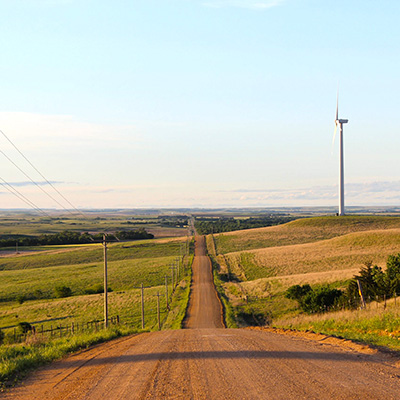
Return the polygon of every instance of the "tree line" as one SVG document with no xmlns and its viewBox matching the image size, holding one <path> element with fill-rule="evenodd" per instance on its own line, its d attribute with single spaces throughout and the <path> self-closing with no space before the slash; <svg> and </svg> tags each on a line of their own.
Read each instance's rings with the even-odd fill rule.
<svg viewBox="0 0 400 400">
<path fill-rule="evenodd" d="M 30 246 L 53 245 L 84 244 L 103 241 L 103 233 L 95 233 L 64 231 L 63 232 L 52 234 L 45 234 L 37 236 L 27 236 L 29 235 L 8 237 L 0 239 L 0 247 L 13 247 L 17 244 L 20 246 Z M 127 240 L 153 239 L 154 235 L 147 232 L 143 227 L 135 230 L 117 231 L 111 234 L 107 234 L 107 241 Z"/>
<path fill-rule="evenodd" d="M 269 216 L 264 216 L 245 218 L 221 217 L 217 218 L 205 217 L 196 217 L 194 223 L 197 232 L 202 235 L 216 233 L 247 229 L 265 227 L 283 224 L 295 219 L 294 217 L 283 215 L 267 215 Z"/>
</svg>

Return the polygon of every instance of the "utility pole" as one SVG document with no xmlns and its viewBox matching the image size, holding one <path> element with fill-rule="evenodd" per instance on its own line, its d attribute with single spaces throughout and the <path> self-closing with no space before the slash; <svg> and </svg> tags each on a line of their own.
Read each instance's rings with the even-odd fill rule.
<svg viewBox="0 0 400 400">
<path fill-rule="evenodd" d="M 103 238 L 104 256 L 104 327 L 107 328 L 108 326 L 108 293 L 107 272 L 107 247 L 106 234 L 103 234 Z"/>
</svg>

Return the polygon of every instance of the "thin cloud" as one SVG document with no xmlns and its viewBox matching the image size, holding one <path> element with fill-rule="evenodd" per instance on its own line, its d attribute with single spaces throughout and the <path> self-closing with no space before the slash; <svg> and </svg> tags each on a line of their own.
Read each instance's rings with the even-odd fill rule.
<svg viewBox="0 0 400 400">
<path fill-rule="evenodd" d="M 22 181 L 18 182 L 9 182 L 10 185 L 18 187 L 34 186 L 38 185 L 40 186 L 44 186 L 49 185 L 49 183 L 44 181 L 36 182 L 35 183 L 28 181 Z M 48 181 L 52 184 L 55 185 L 59 184 L 63 184 L 66 182 L 56 181 Z"/>
<path fill-rule="evenodd" d="M 337 199 L 338 195 L 338 185 L 330 186 L 317 186 L 308 188 L 290 189 L 239 189 L 228 191 L 220 191 L 220 193 L 228 193 L 237 194 L 240 201 L 252 201 L 256 200 L 265 201 L 319 201 L 323 202 Z M 345 190 L 346 198 L 355 201 L 365 202 L 367 200 L 374 201 L 391 201 L 400 199 L 400 181 L 380 181 L 382 182 L 359 183 L 349 183 L 345 185 Z"/>
<path fill-rule="evenodd" d="M 285 0 L 226 0 L 211 0 L 207 1 L 203 1 L 202 3 L 204 6 L 216 8 L 244 8 L 258 10 L 263 10 L 278 6 L 284 3 Z"/>
</svg>

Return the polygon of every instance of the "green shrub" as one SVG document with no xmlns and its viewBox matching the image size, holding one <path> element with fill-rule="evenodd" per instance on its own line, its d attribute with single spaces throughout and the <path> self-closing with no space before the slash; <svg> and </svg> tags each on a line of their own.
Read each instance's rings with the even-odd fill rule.
<svg viewBox="0 0 400 400">
<path fill-rule="evenodd" d="M 18 333 L 21 334 L 25 334 L 31 331 L 32 331 L 32 327 L 30 323 L 26 322 L 20 322 L 18 325 Z"/>
<path fill-rule="evenodd" d="M 285 295 L 287 298 L 300 301 L 302 298 L 304 296 L 309 292 L 313 290 L 309 284 L 306 284 L 302 286 L 300 285 L 296 285 L 292 286 L 286 291 Z"/>
<path fill-rule="evenodd" d="M 308 313 L 316 313 L 326 311 L 338 305 L 340 300 L 344 294 L 341 290 L 333 289 L 328 286 L 312 289 L 310 285 L 307 284 L 302 286 L 298 285 L 291 286 L 284 295 L 288 298 L 293 299 L 298 301 L 301 309 Z"/>
<path fill-rule="evenodd" d="M 104 293 L 104 287 L 102 284 L 99 284 L 91 286 L 89 288 L 85 289 L 84 293 L 87 294 L 97 294 Z M 107 292 L 111 292 L 113 291 L 111 287 L 107 287 Z"/>
<path fill-rule="evenodd" d="M 72 291 L 71 288 L 64 285 L 60 285 L 62 286 L 57 286 L 55 289 L 55 295 L 57 298 L 61 298 L 68 297 L 72 295 Z"/>
<path fill-rule="evenodd" d="M 303 310 L 308 313 L 316 313 L 326 311 L 335 306 L 336 306 L 340 298 L 344 295 L 342 291 L 337 289 L 333 289 L 328 286 L 324 286 L 307 292 L 300 300 L 300 305 Z"/>
<path fill-rule="evenodd" d="M 16 300 L 19 304 L 23 304 L 26 299 L 25 300 L 25 295 L 21 294 L 19 294 L 18 296 L 17 294 Z"/>
</svg>

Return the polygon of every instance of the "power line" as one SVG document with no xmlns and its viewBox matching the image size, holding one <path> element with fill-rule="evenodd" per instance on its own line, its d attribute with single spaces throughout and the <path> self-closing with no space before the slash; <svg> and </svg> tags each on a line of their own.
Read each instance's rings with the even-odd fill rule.
<svg viewBox="0 0 400 400">
<path fill-rule="evenodd" d="M 0 153 L 6 158 L 26 177 L 44 193 L 51 199 L 57 203 L 60 207 L 64 208 L 67 212 L 72 213 L 71 211 L 67 209 L 51 195 L 46 191 L 35 181 L 17 165 L 14 161 L 1 150 L 0 149 Z"/>
<path fill-rule="evenodd" d="M 46 216 L 51 218 L 50 215 L 41 209 L 34 203 L 21 193 L 14 187 L 10 184 L 0 177 L 0 179 L 3 183 L 0 182 L 0 186 L 1 185 L 12 194 L 14 195 L 27 204 L 34 209 L 42 213 Z"/>
<path fill-rule="evenodd" d="M 81 211 L 74 206 L 56 187 L 37 169 L 29 159 L 28 159 L 2 130 L 0 130 L 1 133 L 7 140 L 17 151 L 28 163 L 46 182 L 49 185 L 69 204 L 72 208 L 83 216 L 86 217 L 86 215 Z M 28 180 L 29 179 L 34 183 L 51 198 L 58 204 L 67 211 L 71 212 L 67 209 L 49 194 L 45 191 L 30 178 L 28 176 Z M 15 165 L 7 156 L 6 157 Z M 20 172 L 23 172 L 26 177 L 27 175 L 22 171 Z M 17 168 L 21 170 L 18 166 Z M 2 153 L 5 155 L 3 152 Z"/>
</svg>

